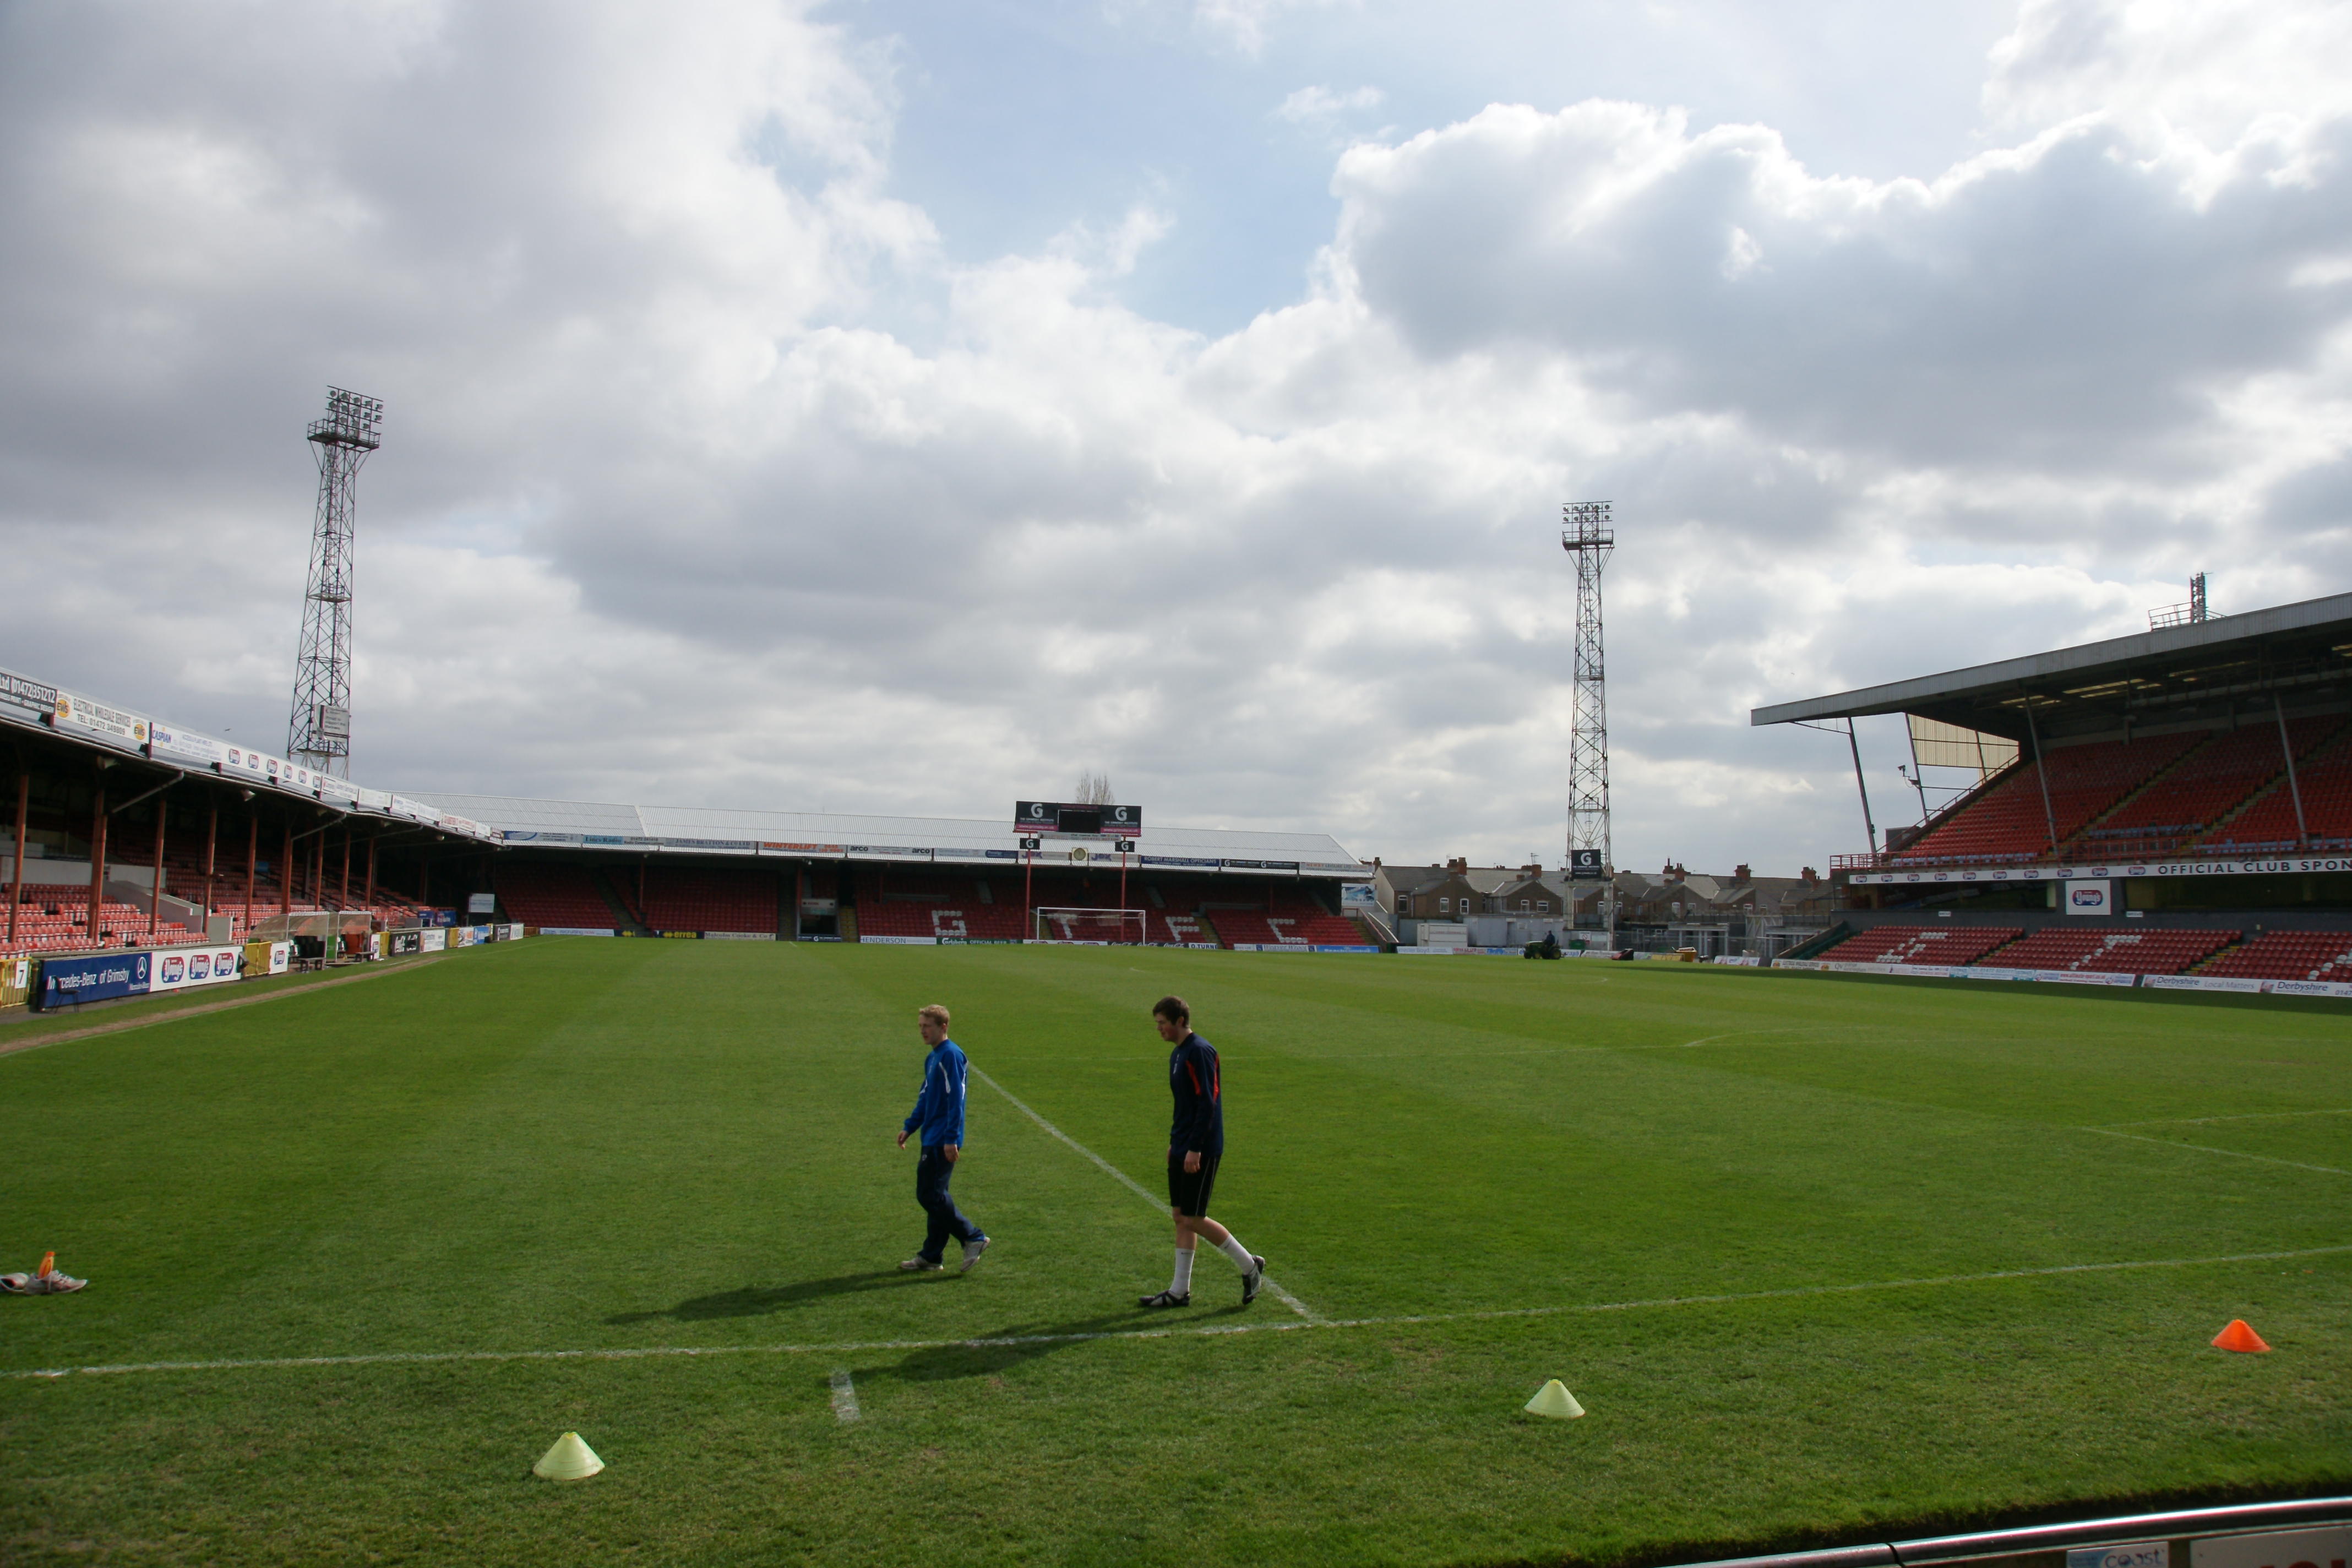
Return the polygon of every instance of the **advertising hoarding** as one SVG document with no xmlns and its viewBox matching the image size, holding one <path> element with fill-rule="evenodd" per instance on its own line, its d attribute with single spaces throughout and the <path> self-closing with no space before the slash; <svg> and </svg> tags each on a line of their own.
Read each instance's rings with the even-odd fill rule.
<svg viewBox="0 0 2352 1568">
<path fill-rule="evenodd" d="M 59 690 L 57 694 L 52 714 L 54 723 L 110 735 L 142 745 L 148 742 L 150 726 L 145 717 L 123 711 L 74 693 Z"/>
<path fill-rule="evenodd" d="M 154 949 L 148 990 L 158 993 L 236 981 L 239 977 L 242 952 L 236 943 Z"/>
<path fill-rule="evenodd" d="M 37 1005 L 43 1010 L 146 993 L 152 967 L 152 954 L 146 950 L 88 957 L 46 958 L 41 960 Z"/>
</svg>

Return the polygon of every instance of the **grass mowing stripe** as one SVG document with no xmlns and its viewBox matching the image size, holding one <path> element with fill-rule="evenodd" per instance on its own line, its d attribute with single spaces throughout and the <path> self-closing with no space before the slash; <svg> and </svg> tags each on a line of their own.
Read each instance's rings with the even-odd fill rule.
<svg viewBox="0 0 2352 1568">
<path fill-rule="evenodd" d="M 1412 1326 L 1667 1309 L 2099 1273 L 2284 1260 L 2352 1253 L 2352 1243 L 2319 1247 L 2183 1258 L 2115 1261 L 1893 1280 L 1796 1287 L 1765 1290 L 1631 1300 L 1337 1319 L 1323 1318 L 1202 1327 L 1055 1332 L 952 1339 L 698 1346 L 619 1347 L 601 1349 L 388 1352 L 236 1360 L 164 1362 L 0 1372 L 0 1380 L 56 1379 L 77 1375 L 520 1361 L 616 1360 L 753 1354 L 845 1354 L 877 1351 L 922 1351 L 1191 1337 L 1223 1337 L 1261 1332 Z M 849 1378 L 845 1370 L 833 1373 L 836 1410 Z"/>
<path fill-rule="evenodd" d="M 1079 1153 L 1130 1189 L 1156 1212 L 1163 1211 L 1169 1206 L 1123 1172 L 1072 1139 L 1020 1100 L 1011 1094 L 982 1069 L 967 1065 L 969 1069 L 1049 1134 Z M 1302 1318 L 1311 1322 L 1321 1321 L 1319 1316 L 1267 1276 L 1263 1287 Z"/>
<path fill-rule="evenodd" d="M 139 1015 L 114 1022 L 44 1033 L 18 1040 L 0 1040 L 0 1056 L 153 1026 L 316 992 L 391 973 L 414 972 L 441 962 L 437 956 L 391 962 L 390 966 L 277 988 L 256 994 L 232 997 L 198 1005 Z"/>
<path fill-rule="evenodd" d="M 2352 1108 L 2330 1108 L 2304 1110 L 2244 1113 L 2202 1117 L 2159 1119 L 2103 1124 L 2099 1130 L 2152 1125 L 2205 1124 L 2227 1121 L 2324 1116 L 2352 1115 Z"/>
<path fill-rule="evenodd" d="M 2196 1151 L 2318 1173 L 2352 1176 L 2352 1172 L 2339 1168 L 2285 1160 L 2275 1157 L 2121 1131 L 2108 1127 L 2083 1127 L 2076 1130 L 2111 1137 L 2149 1143 L 2167 1148 Z"/>
</svg>

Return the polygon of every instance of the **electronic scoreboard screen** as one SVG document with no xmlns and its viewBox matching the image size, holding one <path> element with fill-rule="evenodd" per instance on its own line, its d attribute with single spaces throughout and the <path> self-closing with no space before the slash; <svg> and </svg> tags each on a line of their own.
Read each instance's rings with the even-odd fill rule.
<svg viewBox="0 0 2352 1568">
<path fill-rule="evenodd" d="M 1017 802 L 1014 828 L 1023 834 L 1120 838 L 1132 837 L 1141 830 L 1141 809 L 1125 805 L 1033 801 Z"/>
</svg>

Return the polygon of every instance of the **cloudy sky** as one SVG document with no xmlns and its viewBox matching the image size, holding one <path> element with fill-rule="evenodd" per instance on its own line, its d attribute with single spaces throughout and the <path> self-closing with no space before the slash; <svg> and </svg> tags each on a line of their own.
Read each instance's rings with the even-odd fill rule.
<svg viewBox="0 0 2352 1568">
<path fill-rule="evenodd" d="M 355 773 L 383 787 L 991 816 L 1097 768 L 1162 821 L 1328 829 L 1366 857 L 1562 857 L 1573 602 L 1559 503 L 1612 499 L 1622 542 L 1606 580 L 1618 861 L 1786 873 L 1862 842 L 1842 741 L 1746 725 L 1750 706 L 2137 629 L 2202 567 L 2224 612 L 2352 587 L 2352 7 L 2284 0 L 1524 4 L 1517 0 L 940 0 L 148 5 L 0 6 L 0 543 L 12 580 L 0 664 L 232 738 L 281 747 L 316 476 L 301 432 L 332 382 L 386 400 L 386 443 L 362 477 Z M 1906 821 L 1898 721 L 1864 733 L 1880 821 Z"/>
</svg>

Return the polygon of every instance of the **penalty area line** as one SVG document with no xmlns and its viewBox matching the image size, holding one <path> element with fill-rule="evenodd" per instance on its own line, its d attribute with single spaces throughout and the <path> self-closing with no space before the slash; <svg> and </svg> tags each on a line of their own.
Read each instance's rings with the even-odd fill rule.
<svg viewBox="0 0 2352 1568">
<path fill-rule="evenodd" d="M 997 1348 L 1127 1340 L 1154 1340 L 1429 1325 L 1668 1309 L 2124 1271 L 2286 1260 L 2352 1253 L 2352 1243 L 2317 1247 L 2195 1258 L 2092 1263 L 1892 1280 L 1785 1288 L 1768 1290 L 1628 1300 L 1329 1320 L 1277 1321 L 1196 1327 L 1032 1333 L 932 1340 L 545 1350 L 392 1352 L 90 1365 L 0 1372 L 0 1381 L 159 1373 L 547 1361 L 613 1361 L 751 1354 L 839 1356 L 876 1352 Z M 844 1421 L 856 1419 L 854 1390 L 845 1368 L 832 1373 L 835 1413 Z M 852 1414 L 842 1414 L 845 1394 Z"/>
<path fill-rule="evenodd" d="M 1061 1131 L 979 1068 L 966 1064 L 970 1074 L 981 1079 L 1051 1136 L 1066 1144 L 1133 1192 L 1157 1213 L 1165 1213 L 1169 1205 L 1123 1172 Z M 1310 1322 L 1321 1322 L 1321 1318 L 1268 1276 L 1263 1287 L 1301 1318 Z"/>
</svg>

